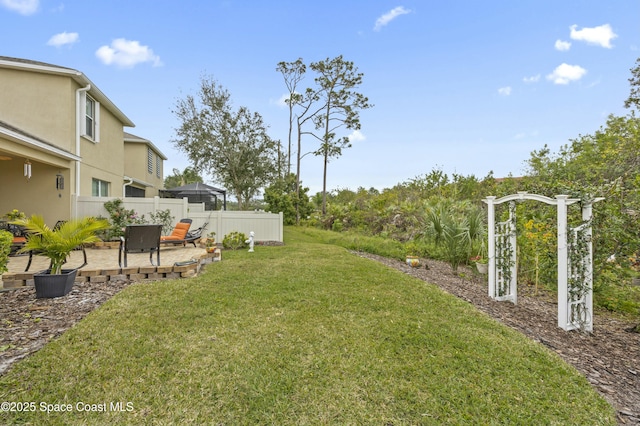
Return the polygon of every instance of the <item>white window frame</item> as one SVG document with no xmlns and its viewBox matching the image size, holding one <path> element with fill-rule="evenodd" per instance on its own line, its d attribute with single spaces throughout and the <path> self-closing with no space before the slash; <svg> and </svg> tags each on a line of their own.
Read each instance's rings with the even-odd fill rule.
<svg viewBox="0 0 640 426">
<path fill-rule="evenodd" d="M 90 96 L 85 93 L 81 100 L 82 119 L 81 124 L 81 132 L 82 136 L 96 143 L 100 141 L 100 103 Z M 93 116 L 87 113 L 87 107 L 91 104 L 93 104 Z M 87 124 L 89 120 L 90 124 Z"/>
<path fill-rule="evenodd" d="M 161 177 L 161 160 L 160 156 L 156 154 L 156 177 L 159 178 Z"/>
<path fill-rule="evenodd" d="M 108 197 L 109 195 L 110 184 L 108 181 L 104 181 L 93 177 L 92 182 L 92 196 L 99 197 Z M 94 184 L 96 183 L 98 184 L 97 189 L 97 195 L 94 191 Z M 103 189 L 104 191 L 106 193 L 103 193 Z"/>
</svg>

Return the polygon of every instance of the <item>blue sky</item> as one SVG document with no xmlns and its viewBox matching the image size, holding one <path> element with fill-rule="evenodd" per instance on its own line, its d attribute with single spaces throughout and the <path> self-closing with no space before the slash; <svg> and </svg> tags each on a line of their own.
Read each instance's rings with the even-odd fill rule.
<svg viewBox="0 0 640 426">
<path fill-rule="evenodd" d="M 362 131 L 353 138 L 353 146 L 328 165 L 328 189 L 388 188 L 436 169 L 481 178 L 492 170 L 495 176 L 521 175 L 531 152 L 547 145 L 554 151 L 580 135 L 595 133 L 609 114 L 624 115 L 623 103 L 629 94 L 630 70 L 640 56 L 640 1 L 636 0 L 455 0 L 439 1 L 333 0 L 309 2 L 297 0 L 194 1 L 134 0 L 87 1 L 83 0 L 0 0 L 0 55 L 42 61 L 79 70 L 92 80 L 137 126 L 127 131 L 150 140 L 168 156 L 164 174 L 189 166 L 185 156 L 174 149 L 171 141 L 179 124 L 172 111 L 178 98 L 197 93 L 201 75 L 211 76 L 231 93 L 234 107 L 244 106 L 264 117 L 271 137 L 287 144 L 288 112 L 280 100 L 287 91 L 276 63 L 301 58 L 307 63 L 343 55 L 365 75 L 360 90 L 375 106 L 361 113 Z M 302 182 L 314 193 L 322 189 L 322 162 L 308 155 L 302 161 Z M 314 77 L 309 73 L 302 87 L 312 86 Z M 308 139 L 303 151 L 316 149 Z"/>
</svg>

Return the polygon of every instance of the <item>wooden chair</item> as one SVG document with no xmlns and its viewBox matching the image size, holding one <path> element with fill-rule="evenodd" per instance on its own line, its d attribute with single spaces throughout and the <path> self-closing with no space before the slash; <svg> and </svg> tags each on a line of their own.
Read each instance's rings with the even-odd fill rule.
<svg viewBox="0 0 640 426">
<path fill-rule="evenodd" d="M 122 258 L 124 253 L 124 267 L 127 267 L 127 253 L 144 253 L 148 252 L 150 260 L 152 266 L 159 266 L 160 264 L 160 242 L 162 225 L 153 225 L 129 225 L 125 227 L 124 235 L 121 239 L 120 243 L 118 260 L 120 268 L 122 266 Z M 153 254 L 156 253 L 157 261 L 157 265 L 153 264 Z"/>
</svg>

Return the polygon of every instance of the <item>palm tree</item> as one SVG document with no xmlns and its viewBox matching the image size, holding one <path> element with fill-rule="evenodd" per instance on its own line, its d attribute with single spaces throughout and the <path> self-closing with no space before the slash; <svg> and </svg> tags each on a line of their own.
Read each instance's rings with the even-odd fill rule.
<svg viewBox="0 0 640 426">
<path fill-rule="evenodd" d="M 31 217 L 11 222 L 16 225 L 23 226 L 28 234 L 27 240 L 20 252 L 27 252 L 32 251 L 49 258 L 51 262 L 51 274 L 61 274 L 62 267 L 71 251 L 80 246 L 100 240 L 96 233 L 109 227 L 109 222 L 105 220 L 99 220 L 92 217 L 71 220 L 60 224 L 52 229 L 46 225 L 42 216 L 32 215 Z"/>
</svg>

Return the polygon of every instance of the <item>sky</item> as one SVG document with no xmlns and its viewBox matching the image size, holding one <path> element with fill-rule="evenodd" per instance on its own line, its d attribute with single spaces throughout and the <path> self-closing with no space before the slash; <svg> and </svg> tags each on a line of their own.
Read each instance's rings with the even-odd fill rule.
<svg viewBox="0 0 640 426">
<path fill-rule="evenodd" d="M 282 101 L 287 92 L 282 75 L 275 70 L 278 62 L 301 59 L 308 64 L 341 55 L 364 75 L 358 90 L 375 106 L 360 112 L 360 132 L 345 131 L 354 145 L 328 165 L 327 189 L 389 188 L 435 171 L 481 178 L 492 172 L 495 177 L 524 175 L 532 151 L 548 146 L 553 152 L 581 135 L 595 134 L 610 114 L 627 115 L 623 105 L 630 92 L 630 70 L 640 56 L 640 0 L 444 0 L 336 0 L 314 1 L 286 0 L 127 0 L 94 1 L 78 0 L 0 0 L 0 55 L 45 62 L 82 71 L 137 126 L 124 130 L 151 141 L 166 155 L 165 176 L 190 165 L 185 155 L 172 144 L 179 122 L 173 111 L 179 99 L 198 94 L 201 77 L 210 77 L 230 92 L 234 109 L 243 106 L 263 116 L 270 136 L 288 146 L 288 110 Z M 313 194 L 322 190 L 322 159 L 308 155 L 301 160 L 302 182 Z M 313 87 L 313 72 L 308 72 L 300 87 Z M 312 140 L 303 140 L 303 153 L 316 149 Z M 220 184 L 205 177 L 210 184 Z"/>
</svg>

